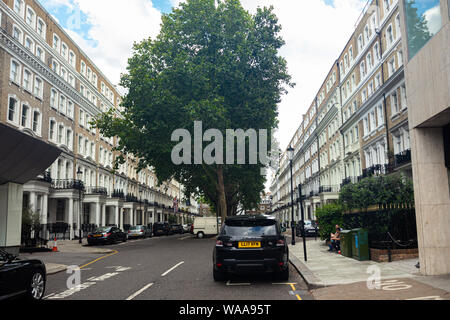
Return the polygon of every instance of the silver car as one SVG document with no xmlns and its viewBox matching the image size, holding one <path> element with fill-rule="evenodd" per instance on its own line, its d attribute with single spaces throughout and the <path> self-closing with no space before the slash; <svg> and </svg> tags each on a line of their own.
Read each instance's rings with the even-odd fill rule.
<svg viewBox="0 0 450 320">
<path fill-rule="evenodd" d="M 141 225 L 137 225 L 135 226 L 131 226 L 129 230 L 128 231 L 128 237 L 129 239 L 134 238 L 142 238 L 144 239 L 148 237 L 152 237 L 152 230 L 150 230 L 147 226 Z"/>
</svg>

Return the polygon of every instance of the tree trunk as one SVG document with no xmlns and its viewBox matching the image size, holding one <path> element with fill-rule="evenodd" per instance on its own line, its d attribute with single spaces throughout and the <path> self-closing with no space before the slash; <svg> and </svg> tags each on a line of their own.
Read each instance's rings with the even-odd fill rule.
<svg viewBox="0 0 450 320">
<path fill-rule="evenodd" d="M 226 200 L 225 187 L 223 173 L 223 168 L 220 164 L 217 168 L 217 208 L 218 212 L 222 219 L 222 223 L 224 222 L 227 216 L 227 204 Z"/>
</svg>

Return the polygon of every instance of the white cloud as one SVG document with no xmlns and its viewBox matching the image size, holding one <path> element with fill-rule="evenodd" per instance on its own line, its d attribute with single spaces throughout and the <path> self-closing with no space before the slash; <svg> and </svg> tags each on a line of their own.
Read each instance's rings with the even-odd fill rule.
<svg viewBox="0 0 450 320">
<path fill-rule="evenodd" d="M 126 71 L 127 60 L 131 55 L 132 46 L 135 41 L 139 41 L 149 37 L 155 37 L 158 33 L 160 29 L 161 15 L 160 11 L 153 7 L 152 2 L 148 0 L 128 0 L 124 6 L 124 0 L 50 0 L 56 4 L 64 4 L 70 1 L 69 5 L 77 5 L 83 14 L 87 16 L 87 22 L 90 26 L 87 32 L 87 40 L 80 33 L 70 30 L 66 30 L 74 40 L 109 79 L 109 80 L 115 84 L 119 82 L 120 74 Z"/>
<path fill-rule="evenodd" d="M 436 34 L 440 29 L 442 25 L 441 20 L 440 6 L 438 2 L 438 5 L 426 11 L 424 14 L 428 28 L 428 29 L 432 35 Z"/>
</svg>

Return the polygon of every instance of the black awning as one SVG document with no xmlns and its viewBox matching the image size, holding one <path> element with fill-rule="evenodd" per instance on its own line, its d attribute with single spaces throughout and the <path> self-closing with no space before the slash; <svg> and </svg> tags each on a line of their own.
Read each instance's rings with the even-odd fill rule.
<svg viewBox="0 0 450 320">
<path fill-rule="evenodd" d="M 45 142 L 15 129 L 4 124 L 0 123 L 0 185 L 10 182 L 24 184 L 42 174 L 58 157 L 61 153 L 60 149 Z"/>
</svg>

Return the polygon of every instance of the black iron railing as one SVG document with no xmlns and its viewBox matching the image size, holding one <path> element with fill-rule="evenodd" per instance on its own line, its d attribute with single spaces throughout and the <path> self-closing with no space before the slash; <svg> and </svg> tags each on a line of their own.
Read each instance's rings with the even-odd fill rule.
<svg viewBox="0 0 450 320">
<path fill-rule="evenodd" d="M 398 167 L 411 162 L 411 150 L 409 149 L 395 155 L 395 161 L 394 166 L 397 167 Z"/>
<path fill-rule="evenodd" d="M 107 195 L 107 189 L 103 187 L 88 187 L 87 186 L 85 194 L 96 195 Z"/>
<path fill-rule="evenodd" d="M 38 177 L 38 180 L 50 183 L 52 183 L 52 179 L 50 174 L 51 173 L 47 171 L 42 174 L 42 177 Z"/>
<path fill-rule="evenodd" d="M 84 184 L 82 181 L 73 179 L 62 179 L 58 180 L 53 180 L 51 186 L 53 189 L 60 190 L 66 190 L 71 189 L 80 190 L 84 190 Z"/>
<path fill-rule="evenodd" d="M 335 192 L 339 192 L 340 187 L 336 185 L 324 185 L 319 188 L 319 193 L 326 193 Z"/>
<path fill-rule="evenodd" d="M 139 202 L 138 198 L 132 194 L 127 194 L 125 198 L 126 200 L 126 202 Z"/>
<path fill-rule="evenodd" d="M 111 198 L 116 198 L 125 199 L 125 195 L 123 191 L 121 190 L 117 190 L 117 189 L 113 191 L 111 196 L 113 197 Z"/>
</svg>

